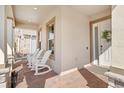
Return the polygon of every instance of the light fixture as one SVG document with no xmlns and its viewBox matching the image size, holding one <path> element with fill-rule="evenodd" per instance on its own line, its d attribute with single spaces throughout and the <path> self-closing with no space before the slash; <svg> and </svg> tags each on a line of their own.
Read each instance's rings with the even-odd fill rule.
<svg viewBox="0 0 124 93">
<path fill-rule="evenodd" d="M 39 8 L 35 7 L 32 9 L 36 10 Z"/>
</svg>

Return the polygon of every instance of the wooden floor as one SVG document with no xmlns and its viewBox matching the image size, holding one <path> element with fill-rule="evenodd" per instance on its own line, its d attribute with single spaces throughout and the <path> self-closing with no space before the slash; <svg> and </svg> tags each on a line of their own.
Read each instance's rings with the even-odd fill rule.
<svg viewBox="0 0 124 93">
<path fill-rule="evenodd" d="M 104 76 L 97 74 L 93 73 L 86 69 L 81 69 L 70 73 L 65 75 L 58 75 L 53 71 L 50 72 L 43 75 L 34 76 L 36 75 L 34 75 L 34 71 L 32 71 L 28 68 L 27 67 L 26 62 L 19 62 L 15 64 L 14 63 L 14 68 L 18 70 L 17 81 L 16 88 L 43 88 L 45 87 L 50 88 L 54 87 L 55 88 L 105 88 L 109 85 L 105 82 L 107 82 L 107 78 Z"/>
</svg>

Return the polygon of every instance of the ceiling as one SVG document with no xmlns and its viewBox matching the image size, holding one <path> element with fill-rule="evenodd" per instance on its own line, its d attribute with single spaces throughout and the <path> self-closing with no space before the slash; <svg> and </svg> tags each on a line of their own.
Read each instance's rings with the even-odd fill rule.
<svg viewBox="0 0 124 93">
<path fill-rule="evenodd" d="M 88 16 L 91 16 L 98 13 L 111 8 L 111 6 L 109 5 L 75 5 L 74 7 L 74 5 L 70 7 L 74 8 L 84 14 Z"/>
<path fill-rule="evenodd" d="M 57 7 L 54 5 L 14 5 L 13 7 L 14 11 L 14 15 L 16 19 L 16 22 L 26 23 L 30 23 L 31 25 L 31 23 L 35 25 L 39 25 L 44 19 L 48 13 L 54 9 L 55 8 Z M 106 9 L 110 8 L 110 6 L 108 5 L 72 5 L 68 7 L 71 7 L 84 14 L 88 16 L 90 16 L 100 12 Z M 33 9 L 36 8 L 38 9 Z"/>
<path fill-rule="evenodd" d="M 16 20 L 16 22 L 25 23 L 33 24 L 36 25 L 40 24 L 45 17 L 49 12 L 55 8 L 55 6 L 51 5 L 14 5 L 13 7 L 14 11 L 14 15 Z"/>
</svg>

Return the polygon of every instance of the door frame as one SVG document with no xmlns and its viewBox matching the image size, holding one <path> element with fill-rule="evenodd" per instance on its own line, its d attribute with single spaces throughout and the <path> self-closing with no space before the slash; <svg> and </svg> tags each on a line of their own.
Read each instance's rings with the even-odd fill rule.
<svg viewBox="0 0 124 93">
<path fill-rule="evenodd" d="M 90 38 L 89 36 L 90 44 L 90 63 L 92 63 L 93 59 L 93 41 L 92 40 L 93 36 L 92 38 L 93 31 L 92 26 L 93 28 L 93 24 L 104 21 L 104 20 L 111 19 L 111 15 L 107 15 L 109 16 L 105 16 L 97 19 L 89 22 L 89 28 L 90 26 L 89 34 Z"/>
</svg>

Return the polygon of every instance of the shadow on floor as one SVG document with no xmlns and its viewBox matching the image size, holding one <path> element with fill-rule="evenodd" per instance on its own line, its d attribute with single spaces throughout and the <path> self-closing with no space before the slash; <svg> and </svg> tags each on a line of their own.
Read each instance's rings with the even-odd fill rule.
<svg viewBox="0 0 124 93">
<path fill-rule="evenodd" d="M 84 77 L 88 84 L 87 85 L 88 87 L 93 88 L 107 88 L 108 84 L 104 81 L 99 78 L 94 74 L 88 71 L 87 69 L 83 68 L 84 69 L 80 69 L 79 71 L 83 77 Z"/>
<path fill-rule="evenodd" d="M 22 82 L 24 77 L 23 76 L 23 75 L 19 73 L 23 73 L 22 62 L 17 62 L 19 63 L 15 63 L 13 66 L 13 70 L 11 74 L 11 88 L 15 88 L 18 83 Z"/>
<path fill-rule="evenodd" d="M 15 64 L 14 63 L 14 68 L 16 68 L 20 66 L 21 64 L 23 68 L 19 70 L 17 75 L 16 78 L 17 78 L 16 82 L 16 86 L 17 86 L 21 83 L 24 83 L 22 84 L 21 85 L 20 87 L 24 88 L 22 87 L 35 88 L 43 88 L 45 85 L 46 78 L 47 79 L 57 75 L 54 71 L 52 71 L 48 73 L 41 75 L 34 75 L 34 71 L 31 71 L 26 64 L 28 63 L 26 62 L 19 62 Z"/>
</svg>

